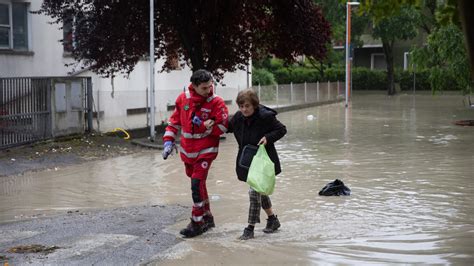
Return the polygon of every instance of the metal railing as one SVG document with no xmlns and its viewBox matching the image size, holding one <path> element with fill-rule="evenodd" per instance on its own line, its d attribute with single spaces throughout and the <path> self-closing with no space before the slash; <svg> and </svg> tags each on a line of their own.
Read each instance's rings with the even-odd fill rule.
<svg viewBox="0 0 474 266">
<path fill-rule="evenodd" d="M 45 139 L 51 136 L 50 124 L 51 106 L 50 98 L 51 88 L 51 83 L 50 79 L 44 78 L 0 78 L 0 148 L 5 148 L 35 141 Z"/>
<path fill-rule="evenodd" d="M 86 105 L 89 115 L 93 114 L 90 107 L 87 103 L 91 101 L 82 96 L 82 86 L 87 86 L 87 91 L 86 96 L 92 96 L 91 89 L 90 78 L 82 77 L 78 78 L 64 77 L 19 77 L 17 78 L 0 78 L 0 149 L 3 149 L 47 139 L 67 133 L 70 121 L 65 121 L 68 119 L 66 115 L 70 108 L 84 113 Z M 63 90 L 55 89 L 57 82 L 62 85 Z M 66 83 L 73 92 L 67 93 L 65 88 Z M 71 83 L 79 84 L 79 88 L 72 88 Z M 65 110 L 58 110 L 58 102 Z M 77 128 L 83 129 L 84 125 L 76 125 Z M 73 103 L 71 99 L 77 99 Z M 62 114 L 54 115 L 59 112 Z M 92 128 L 89 124 L 88 129 Z M 92 121 L 91 117 L 87 119 Z M 84 119 L 78 119 L 79 122 Z"/>
<path fill-rule="evenodd" d="M 344 98 L 344 89 L 345 83 L 337 81 L 337 82 L 310 83 L 288 84 L 280 84 L 264 86 L 260 86 L 260 85 L 252 87 L 258 94 L 261 103 L 265 105 L 279 107 L 284 106 L 299 105 L 308 103 L 327 102 L 333 101 Z"/>
<path fill-rule="evenodd" d="M 126 129 L 144 128 L 149 126 L 148 119 L 149 105 L 148 92 L 145 90 L 123 90 L 115 91 L 112 98 L 112 91 L 101 89 L 94 92 L 95 111 L 99 114 L 95 121 L 96 125 L 95 129 L 100 132 L 106 132 L 118 127 Z M 344 82 L 323 82 L 319 83 L 281 84 L 269 86 L 252 86 L 253 89 L 260 92 L 259 98 L 263 104 L 273 108 L 278 107 L 295 106 L 315 103 L 332 102 L 343 99 L 344 89 Z M 182 89 L 160 89 L 156 91 L 156 105 L 155 124 L 166 123 L 174 110 L 176 97 L 184 90 Z M 237 111 L 238 107 L 235 102 L 236 97 L 239 91 L 246 88 L 241 87 L 217 86 L 215 93 L 224 99 L 228 106 L 230 113 Z"/>
</svg>

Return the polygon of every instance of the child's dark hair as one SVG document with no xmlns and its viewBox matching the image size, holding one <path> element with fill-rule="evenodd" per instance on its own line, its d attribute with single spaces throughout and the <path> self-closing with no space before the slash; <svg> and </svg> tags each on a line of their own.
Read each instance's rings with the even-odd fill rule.
<svg viewBox="0 0 474 266">
<path fill-rule="evenodd" d="M 198 86 L 202 83 L 205 83 L 213 79 L 212 74 L 208 71 L 204 69 L 199 69 L 193 73 L 190 79 L 190 80 L 194 85 Z"/>
</svg>

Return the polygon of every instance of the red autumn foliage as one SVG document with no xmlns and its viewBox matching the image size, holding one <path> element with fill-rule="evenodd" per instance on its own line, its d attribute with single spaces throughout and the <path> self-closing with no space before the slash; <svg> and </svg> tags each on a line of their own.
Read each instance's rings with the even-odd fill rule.
<svg viewBox="0 0 474 266">
<path fill-rule="evenodd" d="M 189 65 L 193 70 L 204 68 L 212 72 L 219 78 L 223 73 L 245 68 L 250 58 L 258 58 L 271 54 L 292 63 L 297 55 L 307 55 L 319 60 L 323 59 L 327 52 L 326 48 L 330 41 L 330 27 L 320 9 L 310 0 L 155 0 L 155 58 L 165 58 L 164 71 L 173 70 L 177 59 Z M 149 0 L 126 1 L 122 0 L 45 0 L 38 12 L 53 17 L 53 22 L 62 25 L 64 19 L 73 17 L 74 37 L 74 47 L 72 54 L 76 60 L 81 62 L 82 66 L 91 68 L 95 72 L 107 76 L 131 72 L 139 60 L 149 56 Z"/>
</svg>

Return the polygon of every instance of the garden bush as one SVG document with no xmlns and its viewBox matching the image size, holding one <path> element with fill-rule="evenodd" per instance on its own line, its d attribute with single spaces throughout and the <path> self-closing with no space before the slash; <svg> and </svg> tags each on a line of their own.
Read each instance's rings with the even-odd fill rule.
<svg viewBox="0 0 474 266">
<path fill-rule="evenodd" d="M 271 85 L 276 84 L 275 78 L 273 74 L 274 73 L 272 73 L 266 69 L 262 68 L 253 68 L 252 71 L 252 85 Z"/>
<path fill-rule="evenodd" d="M 397 77 L 397 81 L 400 85 L 401 90 L 404 91 L 411 91 L 413 90 L 414 76 L 412 71 L 399 71 Z M 420 71 L 415 71 L 415 78 L 416 90 L 431 90 L 431 87 L 429 79 L 430 71 L 426 70 L 422 70 Z"/>
<path fill-rule="evenodd" d="M 387 75 L 385 71 L 379 70 L 371 70 L 367 68 L 353 68 L 352 73 L 352 86 L 353 90 L 386 90 Z"/>
<path fill-rule="evenodd" d="M 290 84 L 291 82 L 295 83 L 314 82 L 320 80 L 319 74 L 318 70 L 310 68 L 298 67 L 290 67 L 288 68 L 282 68 L 275 70 L 274 75 L 276 80 L 278 84 Z"/>
<path fill-rule="evenodd" d="M 332 81 L 330 82 L 337 81 L 344 81 L 345 79 L 345 69 L 341 68 L 329 68 L 324 70 L 324 75 L 319 81 L 323 82 L 328 81 Z"/>
<path fill-rule="evenodd" d="M 321 75 L 318 69 L 310 67 L 294 65 L 285 67 L 281 60 L 275 59 L 270 59 L 260 65 L 265 65 L 270 68 L 254 68 L 253 77 L 253 85 L 265 85 L 299 83 L 310 83 L 332 81 L 345 81 L 345 69 L 340 67 L 328 68 L 324 70 L 324 75 Z M 446 71 L 440 73 L 439 69 L 434 68 L 430 69 L 416 70 L 416 90 L 421 90 L 428 91 L 432 90 L 433 85 L 437 87 L 437 90 L 462 90 L 453 73 Z M 368 68 L 358 67 L 352 68 L 352 88 L 355 90 L 386 90 L 387 84 L 387 72 L 383 70 L 372 70 Z M 395 82 L 399 84 L 402 91 L 409 91 L 413 90 L 413 71 L 405 71 L 397 69 L 394 74 Z"/>
</svg>

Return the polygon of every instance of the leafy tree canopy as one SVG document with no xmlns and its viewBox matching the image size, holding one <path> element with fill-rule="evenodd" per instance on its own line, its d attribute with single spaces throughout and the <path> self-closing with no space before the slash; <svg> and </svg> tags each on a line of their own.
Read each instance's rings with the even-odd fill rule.
<svg viewBox="0 0 474 266">
<path fill-rule="evenodd" d="M 304 54 L 322 60 L 327 53 L 327 45 L 330 41 L 330 27 L 320 10 L 311 0 L 228 0 L 224 1 L 214 0 L 155 0 L 155 60 L 162 57 L 167 60 L 162 70 L 167 71 L 173 69 L 172 62 L 178 59 L 194 69 L 205 68 L 212 72 L 219 78 L 226 72 L 244 69 L 250 57 L 258 58 L 265 55 L 272 54 L 289 62 L 294 61 L 296 56 Z M 141 58 L 148 57 L 149 49 L 149 0 L 126 1 L 122 0 L 84 0 L 80 1 L 70 0 L 45 0 L 39 12 L 51 16 L 54 23 L 61 24 L 65 20 L 74 17 L 73 23 L 75 40 L 75 45 L 71 55 L 85 66 L 102 75 L 112 76 L 116 73 L 130 73 Z"/>
<path fill-rule="evenodd" d="M 359 11 L 362 14 L 370 14 L 376 24 L 381 20 L 385 18 L 391 17 L 398 14 L 403 7 L 409 5 L 420 7 L 423 1 L 421 0 L 363 0 L 359 2 L 361 3 Z"/>
<path fill-rule="evenodd" d="M 401 8 L 408 5 L 416 7 L 424 7 L 432 14 L 422 14 L 422 27 L 427 33 L 431 34 L 432 27 L 440 34 L 446 34 L 455 30 L 450 26 L 454 25 L 464 31 L 464 41 L 470 65 L 470 71 L 471 79 L 474 79 L 474 27 L 470 26 L 474 24 L 474 18 L 472 14 L 474 11 L 474 2 L 471 0 L 410 0 L 362 0 L 360 12 L 371 14 L 376 23 L 383 19 L 391 16 L 396 13 L 400 12 Z M 441 32 L 438 27 L 449 27 Z M 436 20 L 431 19 L 433 14 L 435 14 Z"/>
<path fill-rule="evenodd" d="M 372 17 L 376 22 L 373 31 L 373 36 L 381 39 L 386 62 L 387 62 L 387 91 L 390 96 L 396 93 L 394 83 L 394 58 L 393 51 L 395 42 L 399 40 L 406 40 L 414 38 L 418 33 L 418 27 L 421 23 L 420 11 L 412 6 L 410 5 L 404 5 L 396 7 L 396 11 L 389 12 L 386 16 L 379 17 L 378 13 L 376 11 L 380 9 L 374 7 L 380 7 L 389 8 L 384 1 L 376 3 L 372 3 L 371 9 L 368 10 L 368 15 Z"/>
<path fill-rule="evenodd" d="M 408 6 L 405 6 L 399 10 L 398 14 L 395 14 L 390 17 L 380 19 L 374 28 L 373 33 L 373 37 L 380 38 L 384 41 L 406 40 L 414 38 L 418 33 L 418 27 L 420 18 L 420 14 L 414 9 Z"/>
<path fill-rule="evenodd" d="M 465 48 L 463 44 L 463 34 L 460 28 L 453 24 L 449 24 L 435 29 L 428 39 L 427 45 L 414 51 L 414 58 L 419 67 L 432 69 L 429 79 L 430 79 L 433 92 L 440 91 L 446 88 L 454 88 L 462 90 L 466 94 L 470 93 L 472 86 L 469 73 L 469 62 Z"/>
</svg>

